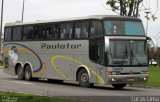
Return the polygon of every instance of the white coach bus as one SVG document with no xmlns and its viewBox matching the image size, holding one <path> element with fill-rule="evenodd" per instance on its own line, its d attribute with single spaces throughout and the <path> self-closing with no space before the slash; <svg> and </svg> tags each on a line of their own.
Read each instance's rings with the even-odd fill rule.
<svg viewBox="0 0 160 102">
<path fill-rule="evenodd" d="M 5 27 L 3 49 L 3 57 L 5 65 L 4 72 L 14 75 L 18 75 L 18 79 L 22 79 L 29 80 L 41 78 L 47 78 L 48 80 L 73 81 L 78 81 L 81 87 L 89 87 L 95 84 L 111 84 L 114 88 L 120 89 L 124 87 L 129 83 L 146 82 L 148 78 L 148 57 L 147 38 L 145 34 L 143 25 L 141 20 L 139 19 L 128 17 L 114 16 L 98 15 L 96 16 L 91 16 L 78 18 L 64 19 L 49 21 L 40 21 L 28 23 L 14 23 L 6 24 Z"/>
</svg>

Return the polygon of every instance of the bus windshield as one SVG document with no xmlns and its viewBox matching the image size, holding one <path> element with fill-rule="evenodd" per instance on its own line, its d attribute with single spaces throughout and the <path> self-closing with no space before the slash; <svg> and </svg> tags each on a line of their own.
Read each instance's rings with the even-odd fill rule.
<svg viewBox="0 0 160 102">
<path fill-rule="evenodd" d="M 130 40 L 126 41 L 118 40 L 111 40 L 110 43 L 110 48 L 108 56 L 109 60 L 109 65 L 118 65 L 122 66 L 127 65 L 134 65 L 141 66 L 148 65 L 147 50 L 146 41 L 136 41 L 136 40 L 134 41 Z"/>
<path fill-rule="evenodd" d="M 128 35 L 141 36 L 145 36 L 145 34 L 142 22 L 132 21 L 104 21 L 105 36 L 106 35 Z"/>
</svg>

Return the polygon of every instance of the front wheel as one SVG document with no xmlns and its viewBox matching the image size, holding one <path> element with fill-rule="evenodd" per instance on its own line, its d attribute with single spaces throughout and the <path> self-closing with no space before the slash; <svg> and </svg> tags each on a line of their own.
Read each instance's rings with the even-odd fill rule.
<svg viewBox="0 0 160 102">
<path fill-rule="evenodd" d="M 125 87 L 127 85 L 125 84 L 112 84 L 112 86 L 116 89 L 121 89 Z"/>
<path fill-rule="evenodd" d="M 89 76 L 86 70 L 84 69 L 80 70 L 80 72 L 78 74 L 78 80 L 81 87 L 89 87 L 93 86 L 93 83 L 89 83 Z"/>
<path fill-rule="evenodd" d="M 29 81 L 32 80 L 32 73 L 31 69 L 29 65 L 28 64 L 25 68 L 25 80 Z"/>
</svg>

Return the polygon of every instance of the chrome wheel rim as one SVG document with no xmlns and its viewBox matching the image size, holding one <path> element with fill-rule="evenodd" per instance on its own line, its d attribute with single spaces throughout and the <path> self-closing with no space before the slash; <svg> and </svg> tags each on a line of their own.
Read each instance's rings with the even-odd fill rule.
<svg viewBox="0 0 160 102">
<path fill-rule="evenodd" d="M 22 69 L 20 67 L 18 70 L 18 76 L 22 76 Z"/>
<path fill-rule="evenodd" d="M 27 68 L 25 73 L 25 77 L 26 79 L 30 79 L 30 76 L 31 74 L 28 68 Z"/>
<path fill-rule="evenodd" d="M 88 74 L 87 73 L 83 73 L 81 76 L 81 81 L 85 83 L 88 82 Z"/>
</svg>

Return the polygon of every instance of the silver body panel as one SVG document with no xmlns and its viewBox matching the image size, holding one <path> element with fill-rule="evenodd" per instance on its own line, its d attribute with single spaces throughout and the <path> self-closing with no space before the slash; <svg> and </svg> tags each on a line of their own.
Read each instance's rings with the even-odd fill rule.
<svg viewBox="0 0 160 102">
<path fill-rule="evenodd" d="M 30 64 L 30 65 L 32 69 L 33 77 L 43 78 L 54 79 L 67 80 L 71 80 L 76 81 L 76 73 L 78 69 L 81 66 L 87 67 L 86 68 L 90 76 L 90 81 L 91 83 L 104 84 L 111 84 L 111 78 L 115 77 L 120 79 L 129 77 L 133 76 L 135 77 L 139 77 L 143 78 L 149 76 L 147 75 L 142 75 L 144 74 L 139 75 L 135 75 L 131 73 L 132 74 L 122 76 L 116 75 L 118 76 L 108 76 L 107 73 L 109 71 L 116 71 L 120 69 L 121 73 L 126 73 L 135 72 L 140 73 L 143 71 L 147 71 L 149 67 L 106 67 L 102 65 L 94 63 L 89 59 L 89 41 L 87 40 L 66 40 L 64 41 L 40 41 L 12 42 L 4 43 L 4 49 L 3 47 L 4 55 L 4 60 L 6 56 L 8 59 L 9 67 L 4 69 L 5 72 L 8 73 L 15 75 L 15 66 L 18 62 L 19 63 L 23 66 L 22 67 L 26 64 Z M 18 55 L 18 59 L 13 59 L 14 54 L 12 55 L 9 54 L 12 49 L 13 46 L 17 48 L 18 52 L 17 57 Z M 121 82 L 117 82 L 119 83 L 123 83 L 123 81 Z M 14 61 L 16 60 L 16 62 L 12 62 Z M 143 80 L 138 80 L 141 81 Z"/>
</svg>

